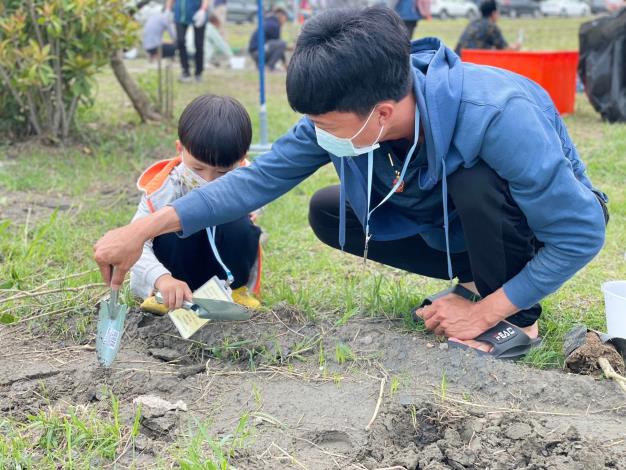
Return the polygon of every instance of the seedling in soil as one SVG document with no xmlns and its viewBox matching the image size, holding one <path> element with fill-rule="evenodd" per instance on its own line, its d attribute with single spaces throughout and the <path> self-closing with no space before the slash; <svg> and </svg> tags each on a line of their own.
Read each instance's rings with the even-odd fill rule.
<svg viewBox="0 0 626 470">
<path fill-rule="evenodd" d="M 446 398 L 447 386 L 447 380 L 445 371 L 446 370 L 442 371 L 442 377 L 440 385 L 440 396 L 443 402 Z"/>
<path fill-rule="evenodd" d="M 261 393 L 257 385 L 256 384 L 252 384 L 252 393 L 256 407 L 257 411 L 262 409 L 263 407 L 263 401 Z"/>
<path fill-rule="evenodd" d="M 417 410 L 415 405 L 411 405 L 410 410 L 411 422 L 414 429 L 415 430 L 417 431 Z"/>
<path fill-rule="evenodd" d="M 335 359 L 338 364 L 342 365 L 348 361 L 354 361 L 356 358 L 356 356 L 348 345 L 344 343 L 337 343 L 335 350 Z"/>
<path fill-rule="evenodd" d="M 323 343 L 321 341 L 319 345 L 318 361 L 320 369 L 321 370 L 325 369 L 326 364 L 326 360 Z"/>
<path fill-rule="evenodd" d="M 391 378 L 390 387 L 390 392 L 391 396 L 395 395 L 399 389 L 401 384 L 400 381 L 399 377 L 395 376 Z"/>
<path fill-rule="evenodd" d="M 339 388 L 343 379 L 343 375 L 342 377 L 339 373 L 333 373 L 332 379 L 336 386 Z"/>
</svg>

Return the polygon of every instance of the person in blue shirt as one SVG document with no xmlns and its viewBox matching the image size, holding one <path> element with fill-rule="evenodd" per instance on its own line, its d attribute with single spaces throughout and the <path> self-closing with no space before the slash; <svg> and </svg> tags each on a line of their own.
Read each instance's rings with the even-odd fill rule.
<svg viewBox="0 0 626 470">
<path fill-rule="evenodd" d="M 417 0 L 397 0 L 394 6 L 394 9 L 398 14 L 402 20 L 409 34 L 409 38 L 412 39 L 418 22 L 422 17 L 417 5 Z"/>
<path fill-rule="evenodd" d="M 565 125 L 548 94 L 537 83 L 508 71 L 463 62 L 436 37 L 410 42 L 399 16 L 388 7 L 325 11 L 306 22 L 298 38 L 285 80 L 290 107 L 304 115 L 267 153 L 258 157 L 249 167 L 236 169 L 214 182 L 193 191 L 151 215 L 105 234 L 95 245 L 95 257 L 107 285 L 118 286 L 141 253 L 144 242 L 163 233 L 177 232 L 183 237 L 238 218 L 284 194 L 329 162 L 338 172 L 339 185 L 319 189 L 310 202 L 309 222 L 318 239 L 332 247 L 412 273 L 440 279 L 459 280 L 450 288 L 430 296 L 414 311 L 416 321 L 424 322 L 426 328 L 449 338 L 450 347 L 474 348 L 481 353 L 508 359 L 520 358 L 537 343 L 541 300 L 555 291 L 596 256 L 603 246 L 608 218 L 607 197 L 593 186 Z"/>
<path fill-rule="evenodd" d="M 173 10 L 174 21 L 176 25 L 177 48 L 179 52 L 182 70 L 181 82 L 190 82 L 192 79 L 190 73 L 189 60 L 185 41 L 187 29 L 192 25 L 194 32 L 195 58 L 195 72 L 194 77 L 196 81 L 201 81 L 204 68 L 204 46 L 205 26 L 208 18 L 207 13 L 209 5 L 208 0 L 167 0 L 165 7 L 165 12 L 170 12 Z"/>
</svg>

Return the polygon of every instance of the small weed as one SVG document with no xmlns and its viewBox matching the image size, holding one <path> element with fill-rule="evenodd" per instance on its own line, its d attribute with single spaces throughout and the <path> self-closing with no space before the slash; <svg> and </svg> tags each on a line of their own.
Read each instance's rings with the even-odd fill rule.
<svg viewBox="0 0 626 470">
<path fill-rule="evenodd" d="M 263 401 L 261 393 L 257 385 L 256 384 L 252 384 L 252 393 L 256 407 L 257 411 L 262 409 L 263 407 Z"/>
<path fill-rule="evenodd" d="M 440 384 L 440 397 L 442 401 L 445 401 L 446 397 L 448 384 L 447 383 L 446 373 L 444 369 L 442 372 L 442 376 Z"/>
<path fill-rule="evenodd" d="M 319 366 L 321 369 L 325 368 L 326 364 L 326 358 L 324 350 L 324 347 L 322 342 L 319 343 L 318 358 L 318 362 Z"/>
<path fill-rule="evenodd" d="M 335 359 L 338 364 L 342 365 L 349 361 L 354 361 L 356 358 L 356 356 L 348 345 L 340 342 L 341 343 L 337 343 L 335 350 Z"/>
<path fill-rule="evenodd" d="M 339 388 L 342 382 L 343 378 L 343 376 L 336 372 L 334 374 L 333 372 L 332 378 L 335 385 Z"/>
<path fill-rule="evenodd" d="M 411 405 L 410 410 L 411 422 L 414 429 L 415 430 L 417 430 L 417 410 L 415 405 Z"/>
<path fill-rule="evenodd" d="M 390 387 L 390 392 L 391 396 L 395 395 L 399 389 L 401 384 L 399 377 L 395 376 L 391 378 Z"/>
</svg>

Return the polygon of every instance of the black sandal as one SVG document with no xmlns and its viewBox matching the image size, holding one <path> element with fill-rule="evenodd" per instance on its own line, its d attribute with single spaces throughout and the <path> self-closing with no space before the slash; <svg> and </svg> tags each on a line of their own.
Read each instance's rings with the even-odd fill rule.
<svg viewBox="0 0 626 470">
<path fill-rule="evenodd" d="M 430 305 L 436 300 L 451 294 L 455 294 L 473 302 L 481 300 L 480 295 L 476 294 L 468 289 L 456 283 L 455 285 L 425 298 L 419 306 L 412 310 L 412 318 L 415 323 L 423 324 L 423 319 L 416 314 L 416 311 L 428 305 Z"/>
<path fill-rule="evenodd" d="M 490 356 L 499 359 L 516 361 L 520 359 L 533 349 L 540 346 L 542 342 L 542 337 L 532 339 L 522 330 L 518 327 L 506 321 L 500 321 L 499 323 L 473 339 L 493 345 L 491 352 L 486 352 L 455 341 L 448 341 L 449 348 L 471 350 L 480 355 Z"/>
</svg>

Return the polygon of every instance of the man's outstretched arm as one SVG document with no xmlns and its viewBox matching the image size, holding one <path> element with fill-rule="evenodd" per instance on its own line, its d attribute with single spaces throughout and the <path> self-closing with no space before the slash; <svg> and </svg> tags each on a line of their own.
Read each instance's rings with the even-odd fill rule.
<svg viewBox="0 0 626 470">
<path fill-rule="evenodd" d="M 100 269 L 105 284 L 118 289 L 122 284 L 126 274 L 141 256 L 144 243 L 148 240 L 162 234 L 179 231 L 181 227 L 179 218 L 174 208 L 167 206 L 146 217 L 137 220 L 125 226 L 107 232 L 94 246 L 94 257 Z"/>
</svg>

